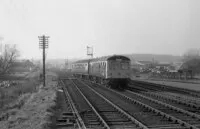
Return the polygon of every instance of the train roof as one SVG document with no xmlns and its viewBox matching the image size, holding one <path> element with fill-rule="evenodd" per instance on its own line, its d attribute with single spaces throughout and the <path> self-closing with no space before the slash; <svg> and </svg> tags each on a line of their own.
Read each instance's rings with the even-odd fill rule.
<svg viewBox="0 0 200 129">
<path fill-rule="evenodd" d="M 122 55 L 114 55 L 110 56 L 105 56 L 97 58 L 90 59 L 80 60 L 73 63 L 87 63 L 88 61 L 92 62 L 101 61 L 106 61 L 119 59 L 129 61 L 131 60 L 127 57 Z"/>
</svg>

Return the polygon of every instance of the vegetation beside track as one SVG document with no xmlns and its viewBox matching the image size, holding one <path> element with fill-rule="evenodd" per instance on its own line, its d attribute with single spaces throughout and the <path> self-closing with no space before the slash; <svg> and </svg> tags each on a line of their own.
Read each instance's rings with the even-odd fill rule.
<svg viewBox="0 0 200 129">
<path fill-rule="evenodd" d="M 26 92 L 22 94 L 16 99 L 15 103 L 12 103 L 13 106 L 9 106 L 5 111 L 1 113 L 0 118 L 0 125 L 1 129 L 30 129 L 35 128 L 40 129 L 47 128 L 50 123 L 50 118 L 52 114 L 52 109 L 55 105 L 56 92 L 57 86 L 57 81 L 52 81 L 52 80 L 47 78 L 48 82 L 46 87 L 42 87 L 42 85 L 37 84 L 35 80 L 33 79 L 34 77 L 38 79 L 38 76 L 29 75 L 26 79 L 27 82 L 32 82 L 31 86 L 24 85 L 21 90 L 11 89 L 17 94 L 21 92 Z M 53 76 L 57 76 L 55 74 L 50 76 L 50 78 Z"/>
<path fill-rule="evenodd" d="M 25 94 L 36 92 L 39 82 L 37 76 L 38 73 L 36 72 L 32 73 L 30 73 L 27 75 L 22 77 L 21 75 L 20 80 L 17 79 L 20 77 L 16 76 L 12 76 L 12 78 L 9 78 L 9 76 L 4 77 L 4 80 L 8 80 L 10 79 L 14 80 L 18 82 L 17 85 L 11 85 L 8 87 L 0 87 L 0 108 L 1 110 L 5 110 L 15 103 L 16 100 Z M 31 78 L 29 77 L 30 75 L 31 77 Z"/>
</svg>

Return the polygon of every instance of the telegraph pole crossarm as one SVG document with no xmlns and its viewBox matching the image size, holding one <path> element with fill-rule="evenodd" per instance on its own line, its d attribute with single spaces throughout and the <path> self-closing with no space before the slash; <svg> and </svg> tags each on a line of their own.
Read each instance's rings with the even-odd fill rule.
<svg viewBox="0 0 200 129">
<path fill-rule="evenodd" d="M 45 83 L 46 79 L 45 74 L 46 76 L 45 71 L 45 49 L 49 48 L 48 47 L 48 40 L 49 36 L 48 36 L 42 35 L 44 36 L 38 36 L 39 40 L 39 48 L 42 49 L 43 49 L 43 86 L 47 85 Z"/>
</svg>

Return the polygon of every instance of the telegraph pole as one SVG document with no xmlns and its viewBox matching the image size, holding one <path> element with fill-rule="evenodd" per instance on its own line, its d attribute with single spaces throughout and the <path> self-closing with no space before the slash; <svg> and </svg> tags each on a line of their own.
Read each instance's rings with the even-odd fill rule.
<svg viewBox="0 0 200 129">
<path fill-rule="evenodd" d="M 49 48 L 48 47 L 48 40 L 49 36 L 48 36 L 42 35 L 44 36 L 38 36 L 39 40 L 39 48 L 42 49 L 43 49 L 43 86 L 47 85 L 45 83 L 46 78 L 45 75 L 45 49 Z"/>
</svg>

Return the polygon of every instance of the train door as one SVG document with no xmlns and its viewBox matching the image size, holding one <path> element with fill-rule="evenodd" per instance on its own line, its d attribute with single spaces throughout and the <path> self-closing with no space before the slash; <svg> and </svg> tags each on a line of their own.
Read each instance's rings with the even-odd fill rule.
<svg viewBox="0 0 200 129">
<path fill-rule="evenodd" d="M 91 65 L 89 60 L 88 62 L 88 67 L 87 68 L 88 74 L 89 76 L 91 69 Z"/>
</svg>

